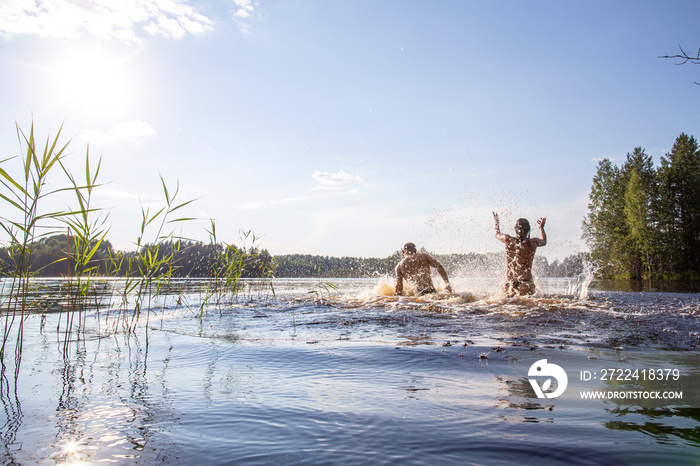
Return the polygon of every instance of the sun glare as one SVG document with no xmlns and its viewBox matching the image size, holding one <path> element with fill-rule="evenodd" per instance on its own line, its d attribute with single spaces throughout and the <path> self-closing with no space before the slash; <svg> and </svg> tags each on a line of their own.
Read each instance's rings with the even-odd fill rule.
<svg viewBox="0 0 700 466">
<path fill-rule="evenodd" d="M 127 69 L 127 59 L 116 59 L 104 50 L 103 49 L 73 50 L 65 56 L 59 58 L 56 64 L 52 67 L 57 76 L 54 82 L 56 87 L 55 91 L 61 106 L 66 106 L 69 110 L 84 112 L 90 114 L 111 114 L 124 109 L 129 103 L 133 90 Z"/>
</svg>

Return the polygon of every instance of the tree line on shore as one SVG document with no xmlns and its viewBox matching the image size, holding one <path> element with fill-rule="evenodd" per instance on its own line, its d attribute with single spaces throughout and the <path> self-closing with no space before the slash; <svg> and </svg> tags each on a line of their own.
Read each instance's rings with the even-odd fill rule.
<svg viewBox="0 0 700 466">
<path fill-rule="evenodd" d="M 92 276 L 109 276 L 113 277 L 140 276 L 143 269 L 137 266 L 148 251 L 157 251 L 156 261 L 161 257 L 172 256 L 171 260 L 165 261 L 161 267 L 167 267 L 169 275 L 174 278 L 204 278 L 217 276 L 216 270 L 221 267 L 222 258 L 236 256 L 241 262 L 241 277 L 318 278 L 362 278 L 391 275 L 402 258 L 400 250 L 385 258 L 337 257 L 297 254 L 272 256 L 268 250 L 255 247 L 244 247 L 184 240 L 163 242 L 156 246 L 148 244 L 135 251 L 127 252 L 115 250 L 109 240 L 104 240 L 99 244 L 92 244 L 96 249 L 87 266 L 83 265 L 83 270 L 88 270 Z M 31 269 L 36 276 L 49 277 L 69 277 L 75 275 L 76 239 L 65 234 L 59 234 L 43 238 L 31 244 Z M 503 271 L 505 260 L 504 253 L 483 253 L 433 255 L 445 266 L 450 275 L 471 276 L 499 276 Z M 579 253 L 551 263 L 543 256 L 537 256 L 533 267 L 537 276 L 556 277 L 571 277 L 580 274 L 588 257 L 587 253 Z M 0 273 L 6 276 L 14 274 L 12 248 L 4 247 L 0 249 Z M 138 264 L 129 268 L 128 264 Z"/>
<path fill-rule="evenodd" d="M 382 258 L 333 257 L 296 254 L 276 256 L 274 260 L 276 277 L 357 278 L 383 276 L 393 276 L 395 267 L 403 258 L 399 250 L 390 256 Z M 441 254 L 431 254 L 443 265 L 450 276 L 492 277 L 502 275 L 505 269 L 505 252 L 497 253 Z M 567 257 L 562 260 L 556 260 L 551 263 L 543 256 L 536 256 L 532 271 L 539 277 L 574 277 L 584 272 L 584 265 L 589 259 L 588 253 L 581 252 Z"/>
<path fill-rule="evenodd" d="M 640 146 L 634 149 L 619 167 L 607 159 L 599 161 L 590 192 L 589 211 L 583 223 L 583 237 L 590 249 L 592 258 L 600 267 L 599 274 L 605 278 L 654 279 L 700 279 L 700 152 L 697 140 L 683 132 L 676 140 L 670 152 L 661 157 L 660 166 L 655 167 L 651 156 Z"/>
<path fill-rule="evenodd" d="M 195 278 L 214 277 L 225 262 L 235 258 L 240 261 L 241 277 L 261 277 L 268 276 L 272 266 L 272 257 L 267 250 L 254 247 L 240 247 L 216 243 L 206 243 L 186 240 L 164 241 L 156 245 L 147 244 L 136 250 L 124 252 L 115 250 L 109 240 L 104 240 L 99 243 L 95 242 L 90 246 L 96 248 L 89 262 L 81 267 L 93 276 L 112 277 L 138 277 L 146 274 L 146 269 L 139 264 L 150 254 L 154 254 L 152 261 L 156 263 L 167 257 L 159 267 L 167 268 L 168 275 L 174 278 L 190 277 Z M 30 244 L 30 268 L 33 275 L 44 277 L 70 277 L 76 274 L 75 268 L 77 251 L 80 247 L 79 241 L 65 233 L 43 238 Z M 15 275 L 15 265 L 19 261 L 12 257 L 12 248 L 4 247 L 0 249 L 0 273 L 5 276 Z M 162 274 L 167 270 L 155 270 L 148 273 Z"/>
</svg>

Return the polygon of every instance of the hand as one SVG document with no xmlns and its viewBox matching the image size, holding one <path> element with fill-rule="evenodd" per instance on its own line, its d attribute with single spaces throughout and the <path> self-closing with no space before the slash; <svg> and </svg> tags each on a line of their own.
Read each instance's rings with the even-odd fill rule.
<svg viewBox="0 0 700 466">
<path fill-rule="evenodd" d="M 538 220 L 537 219 L 537 223 L 540 229 L 544 228 L 546 220 L 546 217 L 543 217 Z"/>
<path fill-rule="evenodd" d="M 453 291 L 450 285 L 448 283 L 446 287 L 447 292 L 448 292 L 452 294 L 453 292 Z"/>
<path fill-rule="evenodd" d="M 492 213 L 494 218 L 495 224 L 498 228 L 499 224 L 499 217 L 497 213 L 493 212 Z"/>
</svg>

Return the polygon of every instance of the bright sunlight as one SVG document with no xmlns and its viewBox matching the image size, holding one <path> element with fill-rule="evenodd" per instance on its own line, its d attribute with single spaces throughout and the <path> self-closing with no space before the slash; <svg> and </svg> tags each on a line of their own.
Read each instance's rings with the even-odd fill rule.
<svg viewBox="0 0 700 466">
<path fill-rule="evenodd" d="M 89 49 L 73 49 L 66 55 L 58 58 L 51 70 L 57 75 L 54 81 L 56 88 L 56 95 L 60 96 L 58 104 L 67 107 L 72 110 L 94 116 L 105 114 L 112 114 L 126 108 L 131 101 L 134 88 L 128 72 L 128 57 L 118 59 L 102 48 L 91 48 Z"/>
</svg>

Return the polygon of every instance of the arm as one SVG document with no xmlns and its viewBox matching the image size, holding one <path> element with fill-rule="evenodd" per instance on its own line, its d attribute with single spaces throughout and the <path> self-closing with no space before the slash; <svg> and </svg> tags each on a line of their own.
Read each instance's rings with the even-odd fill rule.
<svg viewBox="0 0 700 466">
<path fill-rule="evenodd" d="M 429 256 L 429 263 L 432 267 L 436 268 L 438 273 L 446 284 L 446 290 L 451 293 L 453 292 L 445 269 L 437 260 Z"/>
<path fill-rule="evenodd" d="M 500 228 L 500 224 L 498 214 L 494 212 L 492 212 L 494 217 L 495 225 L 495 237 L 500 241 L 505 243 L 506 238 L 505 234 L 501 233 Z"/>
<path fill-rule="evenodd" d="M 537 222 L 540 232 L 540 237 L 539 239 L 535 238 L 535 243 L 538 247 L 541 246 L 545 246 L 547 243 L 547 237 L 544 228 L 546 220 L 546 217 L 541 217 Z"/>
<path fill-rule="evenodd" d="M 396 276 L 395 295 L 399 296 L 403 295 L 403 271 L 400 263 L 396 268 L 395 272 Z"/>
</svg>

